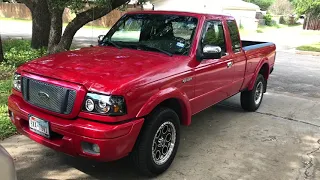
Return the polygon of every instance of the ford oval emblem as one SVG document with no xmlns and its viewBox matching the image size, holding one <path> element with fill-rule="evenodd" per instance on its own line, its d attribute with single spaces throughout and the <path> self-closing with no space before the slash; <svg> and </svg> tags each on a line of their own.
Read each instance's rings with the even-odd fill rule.
<svg viewBox="0 0 320 180">
<path fill-rule="evenodd" d="M 49 100 L 50 98 L 50 96 L 46 93 L 41 91 L 37 93 L 39 94 L 37 95 L 41 98 L 39 99 L 45 100 Z"/>
</svg>

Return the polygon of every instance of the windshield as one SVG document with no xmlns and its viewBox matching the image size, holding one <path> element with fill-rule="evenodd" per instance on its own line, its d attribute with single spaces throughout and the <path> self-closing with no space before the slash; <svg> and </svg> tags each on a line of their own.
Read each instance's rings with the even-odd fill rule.
<svg viewBox="0 0 320 180">
<path fill-rule="evenodd" d="M 194 17 L 171 15 L 145 14 L 136 14 L 132 15 L 127 15 L 120 19 L 118 23 L 111 29 L 105 38 L 103 42 L 105 44 L 110 44 L 110 41 L 116 43 L 120 46 L 123 47 L 147 50 L 148 51 L 153 51 L 164 52 L 168 54 L 188 55 L 196 29 L 198 20 Z"/>
</svg>

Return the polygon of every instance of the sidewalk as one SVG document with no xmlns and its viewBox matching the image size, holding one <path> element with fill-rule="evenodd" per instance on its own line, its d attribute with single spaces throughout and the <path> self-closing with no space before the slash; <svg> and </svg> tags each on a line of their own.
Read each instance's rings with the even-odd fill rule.
<svg viewBox="0 0 320 180">
<path fill-rule="evenodd" d="M 1 36 L 3 40 L 10 38 L 16 38 L 31 39 L 32 31 L 32 22 L 30 21 L 16 20 L 10 20 L 0 19 L 0 30 Z M 106 35 L 109 29 L 108 28 L 102 29 L 104 28 L 90 28 L 90 26 L 86 26 L 86 27 L 81 28 L 76 34 L 74 38 L 74 44 L 76 44 L 76 46 L 81 46 L 96 45 L 97 43 L 97 37 L 100 35 Z"/>
</svg>

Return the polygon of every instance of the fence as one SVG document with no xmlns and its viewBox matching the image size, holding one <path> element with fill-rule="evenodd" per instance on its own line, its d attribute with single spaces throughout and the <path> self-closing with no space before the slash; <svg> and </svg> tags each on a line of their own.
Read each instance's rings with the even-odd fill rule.
<svg viewBox="0 0 320 180">
<path fill-rule="evenodd" d="M 31 20 L 32 18 L 30 10 L 23 4 L 17 3 L 0 3 L 0 17 L 7 18 Z M 118 19 L 126 12 L 118 10 L 114 10 L 107 15 L 97 20 L 91 22 L 87 25 L 101 26 L 106 27 L 110 27 L 115 24 Z M 71 10 L 66 8 L 63 15 L 63 22 L 66 23 L 70 22 L 75 16 L 76 15 L 71 12 Z M 129 8 L 131 9 L 127 9 L 130 11 L 138 10 L 139 9 Z"/>
</svg>

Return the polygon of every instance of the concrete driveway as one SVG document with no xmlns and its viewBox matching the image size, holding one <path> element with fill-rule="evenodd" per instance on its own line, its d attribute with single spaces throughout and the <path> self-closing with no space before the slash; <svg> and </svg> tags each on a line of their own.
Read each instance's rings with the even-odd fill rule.
<svg viewBox="0 0 320 180">
<path fill-rule="evenodd" d="M 190 180 L 199 179 L 258 179 L 263 180 L 278 179 L 320 179 L 319 160 L 320 118 L 320 102 L 318 101 L 275 93 L 267 93 L 261 108 L 257 113 L 245 113 L 240 109 L 238 99 L 238 95 L 216 106 L 210 108 L 194 116 L 191 127 L 182 127 L 181 143 L 177 156 L 171 168 L 156 179 L 186 179 Z M 41 146 L 21 135 L 17 135 L 5 140 L 1 143 L 11 154 L 15 159 L 18 179 L 41 179 L 45 178 L 52 179 L 143 179 L 133 169 L 128 158 L 117 162 L 106 163 L 96 162 L 80 158 L 74 158 Z"/>
<path fill-rule="evenodd" d="M 288 179 L 320 179 L 320 98 L 320 56 L 297 55 L 291 50 L 296 44 L 286 46 L 286 42 L 277 40 L 277 45 L 281 51 L 277 52 L 276 68 L 269 81 L 268 90 L 260 109 L 254 113 L 246 113 L 240 108 L 239 95 L 233 97 L 194 116 L 191 127 L 182 127 L 181 142 L 176 159 L 169 170 L 156 179 L 184 179 L 188 180 L 201 179 L 251 179 L 268 180 L 273 179 L 277 180 Z M 21 135 L 17 135 L 0 142 L 15 159 L 17 173 L 19 179 L 137 179 L 143 179 L 134 170 L 128 159 L 108 163 L 96 162 L 80 158 L 74 158 L 54 151 L 38 144 Z M 85 31 L 83 35 L 76 36 L 80 42 L 86 43 L 93 40 L 85 36 Z M 248 37 L 245 39 L 254 39 L 264 40 L 259 34 L 259 37 Z M 280 32 L 284 39 L 290 39 L 284 32 Z M 95 34 L 101 34 L 98 30 Z M 10 37 L 15 35 L 6 34 Z M 307 37 L 308 41 L 313 40 Z"/>
</svg>

